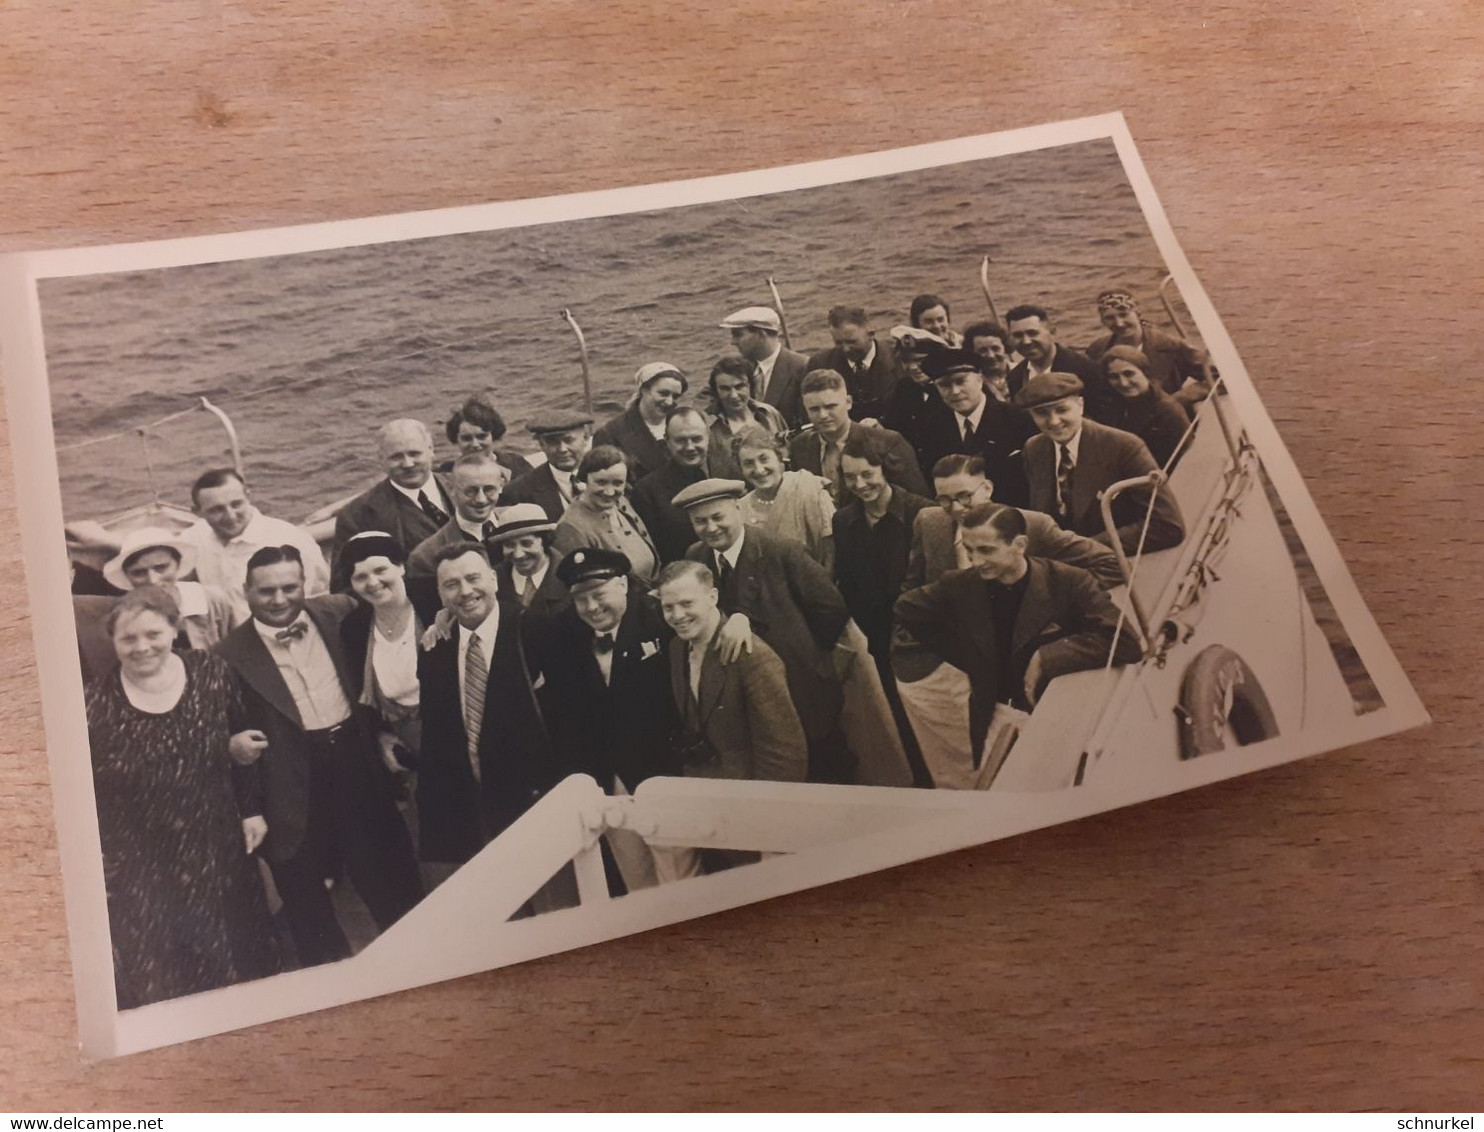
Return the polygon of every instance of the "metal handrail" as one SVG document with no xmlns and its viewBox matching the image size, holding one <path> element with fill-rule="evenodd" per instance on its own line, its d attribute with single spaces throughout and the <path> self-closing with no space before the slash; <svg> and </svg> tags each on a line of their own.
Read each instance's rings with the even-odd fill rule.
<svg viewBox="0 0 1484 1132">
<path fill-rule="evenodd" d="M 1106 488 L 1098 497 L 1105 528 L 1125 581 L 1130 605 L 1135 621 L 1146 644 L 1154 640 L 1154 628 L 1148 615 L 1134 589 L 1134 581 L 1137 569 L 1137 561 L 1131 564 L 1118 536 L 1117 527 L 1112 514 L 1112 504 L 1123 492 L 1136 487 L 1147 486 L 1154 492 L 1167 480 L 1166 474 L 1158 468 L 1143 475 L 1118 481 Z"/>
</svg>

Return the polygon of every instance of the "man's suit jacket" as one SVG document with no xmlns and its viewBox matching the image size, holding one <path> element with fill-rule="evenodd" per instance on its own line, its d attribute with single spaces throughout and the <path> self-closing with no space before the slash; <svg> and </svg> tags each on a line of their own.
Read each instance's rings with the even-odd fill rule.
<svg viewBox="0 0 1484 1132">
<path fill-rule="evenodd" d="M 615 776 L 631 791 L 650 776 L 681 774 L 672 746 L 680 714 L 671 693 L 667 645 L 674 635 L 664 621 L 658 602 L 631 583 L 627 607 L 615 634 L 609 682 L 605 684 L 593 649 L 595 634 L 570 607 L 547 619 L 531 619 L 525 627 L 530 633 L 533 676 L 544 681 L 537 696 L 564 772 L 589 774 L 611 793 Z"/>
<path fill-rule="evenodd" d="M 1058 343 L 1054 348 L 1051 372 L 1070 373 L 1081 379 L 1085 387 L 1083 396 L 1087 415 L 1097 420 L 1105 420 L 1115 396 L 1109 389 L 1098 364 L 1079 351 Z M 1029 364 L 1022 359 L 1007 374 L 1007 384 L 1012 397 L 1022 389 L 1029 377 Z"/>
<path fill-rule="evenodd" d="M 994 483 L 994 499 L 1021 508 L 1027 503 L 1028 495 L 1023 459 L 1023 448 L 1027 441 L 1038 433 L 1027 412 L 997 401 L 986 394 L 985 406 L 977 427 L 965 440 L 959 415 L 952 411 L 932 417 L 926 422 L 924 451 L 929 475 L 933 464 L 946 455 L 958 453 L 981 457 L 985 461 L 987 477 Z"/>
<path fill-rule="evenodd" d="M 681 559 L 690 545 L 696 541 L 693 525 L 687 511 L 672 502 L 674 496 L 685 487 L 711 475 L 709 461 L 700 468 L 692 469 L 683 468 L 668 458 L 664 465 L 639 481 L 632 493 L 632 505 L 642 519 L 657 550 L 661 565 Z"/>
<path fill-rule="evenodd" d="M 1115 554 L 1105 544 L 1060 528 L 1050 516 L 1037 511 L 1021 510 L 1027 529 L 1027 553 L 1029 557 L 1053 560 L 1084 569 L 1093 575 L 1103 588 L 1110 589 L 1123 584 L 1124 579 Z M 939 580 L 945 573 L 959 569 L 955 547 L 955 523 L 945 510 L 935 507 L 918 511 L 912 535 L 912 542 L 903 589 L 912 589 Z"/>
<path fill-rule="evenodd" d="M 406 554 L 437 531 L 438 525 L 420 508 L 395 488 L 388 479 L 384 479 L 347 503 L 337 514 L 331 560 L 332 582 L 339 591 L 348 588 L 348 582 L 340 576 L 340 558 L 346 542 L 355 535 L 367 531 L 382 531 L 392 536 Z M 445 485 L 435 474 L 424 487 L 433 502 L 451 518 L 453 514 L 451 498 Z"/>
<path fill-rule="evenodd" d="M 811 739 L 828 735 L 836 728 L 843 695 L 831 653 L 849 619 L 849 610 L 826 570 L 811 558 L 801 544 L 778 538 L 755 528 L 747 528 L 736 566 L 720 589 L 720 605 L 725 615 L 740 612 L 748 617 L 755 635 L 767 642 L 784 662 L 792 699 L 806 733 Z M 687 553 L 687 557 L 716 570 L 714 553 L 698 542 Z"/>
<path fill-rule="evenodd" d="M 884 657 L 890 644 L 893 606 L 900 593 L 906 573 L 915 520 L 924 509 L 938 509 L 926 499 L 894 487 L 886 512 L 873 529 L 866 516 L 864 505 L 857 499 L 834 513 L 833 536 L 836 552 L 834 567 L 835 580 L 854 620 L 865 634 L 873 654 Z"/>
<path fill-rule="evenodd" d="M 1017 689 L 1032 656 L 1040 652 L 1043 673 L 1037 696 L 1054 677 L 1076 671 L 1101 667 L 1106 663 L 1119 621 L 1116 606 L 1087 571 L 1057 562 L 1028 557 L 1028 579 L 1013 629 L 1011 651 Z M 970 728 L 973 752 L 980 751 L 993 714 L 998 686 L 998 651 L 989 586 L 973 569 L 948 572 L 939 581 L 904 593 L 896 605 L 897 622 L 916 640 L 968 675 L 971 689 Z M 1114 663 L 1125 664 L 1139 659 L 1140 647 L 1127 626 L 1119 634 Z"/>
<path fill-rule="evenodd" d="M 853 403 L 849 414 L 853 420 L 879 419 L 886 410 L 889 397 L 899 378 L 904 376 L 889 342 L 884 343 L 878 339 L 871 364 L 863 375 L 859 376 L 842 348 L 835 347 L 817 352 L 808 359 L 806 372 L 821 369 L 833 370 L 844 378 Z"/>
<path fill-rule="evenodd" d="M 533 597 L 530 605 L 525 607 L 529 615 L 536 617 L 551 616 L 571 606 L 571 597 L 567 588 L 556 575 L 556 568 L 563 557 L 559 551 L 547 550 L 547 569 Z M 508 561 L 501 561 L 494 567 L 499 586 L 499 595 L 517 606 L 521 605 L 512 563 Z"/>
<path fill-rule="evenodd" d="M 801 388 L 803 378 L 810 370 L 809 359 L 805 355 L 782 346 L 777 356 L 762 400 L 779 411 L 789 428 L 794 429 L 801 427 L 807 419 L 803 406 Z"/>
<path fill-rule="evenodd" d="M 1111 546 L 1102 518 L 1098 495 L 1113 483 L 1145 474 L 1158 468 L 1143 441 L 1129 433 L 1084 419 L 1074 468 L 1070 530 Z M 1030 509 L 1056 515 L 1056 444 L 1043 434 L 1028 441 L 1024 455 L 1030 491 Z M 1180 508 L 1165 484 L 1159 487 L 1143 548 L 1148 553 L 1180 545 L 1185 535 Z M 1113 504 L 1113 515 L 1122 547 L 1130 555 L 1137 549 L 1149 498 L 1147 488 L 1125 491 Z"/>
<path fill-rule="evenodd" d="M 883 426 L 901 434 L 914 450 L 924 479 L 930 481 L 932 468 L 944 435 L 954 433 L 948 426 L 953 416 L 933 384 L 917 382 L 905 375 L 898 380 L 889 394 L 880 421 Z"/>
<path fill-rule="evenodd" d="M 461 542 L 473 543 L 477 541 L 464 531 L 455 518 L 451 518 L 449 522 L 414 547 L 408 556 L 406 572 L 408 579 L 434 579 L 436 575 L 436 554 L 442 547 Z"/>
<path fill-rule="evenodd" d="M 549 464 L 544 463 L 510 483 L 501 495 L 500 506 L 508 506 L 520 503 L 532 503 L 541 506 L 550 520 L 555 523 L 560 520 L 568 505 L 561 493 Z"/>
<path fill-rule="evenodd" d="M 623 451 L 629 458 L 628 482 L 633 485 L 644 476 L 664 465 L 668 459 L 668 450 L 663 441 L 655 437 L 644 422 L 636 405 L 631 405 L 597 429 L 593 439 L 593 446 L 612 445 Z"/>
<path fill-rule="evenodd" d="M 422 892 L 407 833 L 394 801 L 395 782 L 376 751 L 373 736 L 379 725 L 370 709 L 356 702 L 360 680 L 342 646 L 341 621 L 356 608 L 356 600 L 342 594 L 308 598 L 305 611 L 324 641 L 352 710 L 345 724 L 360 731 L 353 758 L 335 763 L 336 830 L 351 861 L 352 873 L 381 872 L 386 883 L 406 890 L 414 901 Z M 308 745 L 298 707 L 272 655 L 251 620 L 231 632 L 215 649 L 241 679 L 244 717 L 230 721 L 232 730 L 261 729 L 269 744 L 255 764 L 260 768 L 261 809 L 269 828 L 261 852 L 268 861 L 280 864 L 294 857 L 304 843 L 309 819 L 311 760 L 324 757 Z"/>
<path fill-rule="evenodd" d="M 790 706 L 788 682 L 784 662 L 764 641 L 755 639 L 751 653 L 743 652 L 732 664 L 723 664 L 713 648 L 707 649 L 699 678 L 699 697 L 693 696 L 690 680 L 688 643 L 677 638 L 669 646 L 671 690 L 681 719 L 705 739 L 702 755 L 685 763 L 684 774 L 689 777 L 803 782 L 808 770 L 808 744 L 797 713 Z"/>
<path fill-rule="evenodd" d="M 458 635 L 466 631 L 461 628 L 419 656 L 420 705 L 423 724 L 417 791 L 421 855 L 424 860 L 465 863 L 518 818 L 561 778 L 561 770 L 538 707 L 524 651 L 521 606 L 501 598 L 498 603 L 499 621 L 488 669 L 485 703 L 477 750 L 481 778 L 475 779 L 468 752 L 459 674 Z"/>
<path fill-rule="evenodd" d="M 929 490 L 911 445 L 898 433 L 890 429 L 877 428 L 877 432 L 885 442 L 886 448 L 883 468 L 887 481 L 918 496 L 928 496 Z M 822 456 L 818 434 L 811 428 L 795 436 L 789 443 L 789 456 L 792 467 L 822 475 Z M 836 493 L 837 502 L 849 501 L 842 486 Z M 870 427 L 852 424 L 851 428 Z"/>
</svg>

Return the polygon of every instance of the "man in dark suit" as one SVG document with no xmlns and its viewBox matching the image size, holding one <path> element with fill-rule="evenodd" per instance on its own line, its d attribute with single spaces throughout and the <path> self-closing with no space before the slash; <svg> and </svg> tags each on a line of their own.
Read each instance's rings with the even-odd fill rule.
<svg viewBox="0 0 1484 1132">
<path fill-rule="evenodd" d="M 1085 355 L 1057 342 L 1056 328 L 1045 308 L 1030 303 L 1011 308 L 1006 317 L 1006 327 L 1013 346 L 1023 359 L 1011 369 L 1007 378 L 1008 389 L 1013 399 L 1031 378 L 1053 372 L 1070 373 L 1081 379 L 1087 389 L 1094 392 L 1095 401 L 1090 406 L 1089 415 L 1104 420 L 1113 403 L 1111 393 L 1107 392 L 1096 364 Z"/>
<path fill-rule="evenodd" d="M 810 781 L 844 783 L 855 782 L 856 758 L 846 743 L 839 723 L 844 691 L 831 654 L 849 619 L 849 611 L 825 569 L 811 558 L 802 545 L 745 525 L 739 500 L 748 488 L 743 482 L 711 479 L 686 487 L 674 501 L 689 512 L 698 540 L 685 557 L 708 566 L 718 578 L 721 608 L 727 618 L 717 637 L 723 663 L 732 662 L 757 636 L 768 643 L 784 662 L 791 694 L 810 746 Z"/>
<path fill-rule="evenodd" d="M 253 618 L 230 633 L 216 648 L 241 679 L 243 701 L 240 718 L 232 719 L 232 758 L 240 765 L 257 764 L 261 810 L 270 828 L 262 849 L 280 894 L 301 965 L 307 966 L 347 957 L 351 948 L 338 922 L 325 884 L 345 871 L 379 927 L 385 929 L 421 899 L 423 891 L 408 832 L 394 803 L 394 777 L 377 754 L 371 709 L 357 703 L 340 639 L 339 624 L 356 602 L 343 594 L 305 599 L 305 572 L 298 550 L 287 546 L 259 548 L 247 563 L 246 599 Z"/>
<path fill-rule="evenodd" d="M 529 422 L 527 428 L 536 438 L 546 458 L 545 462 L 511 482 L 501 497 L 502 506 L 532 502 L 540 505 L 553 523 L 558 521 L 575 497 L 573 474 L 592 444 L 592 418 L 586 414 L 571 412 L 558 412 L 540 415 Z"/>
<path fill-rule="evenodd" d="M 340 579 L 339 558 L 347 540 L 364 531 L 381 531 L 389 534 L 404 548 L 413 548 L 448 522 L 454 509 L 445 487 L 433 471 L 433 441 L 426 427 L 418 420 L 400 419 L 385 424 L 378 435 L 378 449 L 387 477 L 342 507 L 336 518 L 331 567 L 333 578 Z"/>
<path fill-rule="evenodd" d="M 571 605 L 571 597 L 557 569 L 562 556 L 550 547 L 555 524 L 538 504 L 524 503 L 500 509 L 495 531 L 486 544 L 492 553 L 500 553 L 502 558 L 495 568 L 500 598 L 518 604 L 533 617 L 552 616 Z"/>
<path fill-rule="evenodd" d="M 892 640 L 891 661 L 895 688 L 913 728 L 918 747 L 936 785 L 953 788 L 974 787 L 979 777 L 969 762 L 968 678 L 931 650 L 898 629 Z M 936 582 L 946 573 L 968 567 L 959 521 L 974 508 L 993 503 L 995 485 L 987 478 L 982 458 L 956 453 L 942 458 L 933 470 L 937 505 L 917 512 L 902 591 Z M 1106 590 L 1123 584 L 1124 578 L 1115 554 L 1105 545 L 1062 529 L 1045 513 L 1021 510 L 1026 525 L 1027 553 L 1032 558 L 1050 559 L 1088 570 Z"/>
<path fill-rule="evenodd" d="M 623 553 L 602 548 L 582 546 L 563 558 L 556 573 L 572 594 L 571 605 L 552 617 L 531 622 L 532 676 L 543 684 L 537 695 L 559 758 L 568 771 L 591 775 L 608 794 L 628 795 L 649 777 L 682 773 L 672 747 L 679 716 L 671 694 L 666 648 L 673 634 L 664 621 L 657 601 L 630 579 L 631 564 Z M 604 839 L 626 889 L 631 891 L 674 878 L 666 853 L 652 850 L 631 830 L 609 830 Z"/>
<path fill-rule="evenodd" d="M 1083 419 L 1083 383 L 1074 375 L 1054 373 L 1032 378 L 1016 397 L 1016 404 L 1028 411 L 1042 434 L 1026 442 L 1025 459 L 1031 509 L 1048 513 L 1064 528 L 1111 545 L 1102 517 L 1099 495 L 1113 483 L 1155 472 L 1158 467 L 1143 441 L 1130 433 Z M 1168 486 L 1161 482 L 1153 491 L 1153 510 L 1145 532 L 1145 518 L 1150 509 L 1150 487 L 1132 488 L 1118 496 L 1111 507 L 1119 541 L 1129 556 L 1140 548 L 1146 553 L 1178 546 L 1184 539 L 1183 519 Z"/>
<path fill-rule="evenodd" d="M 437 552 L 446 546 L 473 543 L 482 544 L 494 534 L 496 527 L 496 506 L 505 487 L 505 470 L 492 452 L 481 451 L 462 456 L 455 461 L 451 475 L 454 515 L 434 533 L 413 547 L 408 556 L 407 573 L 409 580 L 431 580 L 434 576 Z"/>
<path fill-rule="evenodd" d="M 661 565 L 680 559 L 695 540 L 694 532 L 684 509 L 675 505 L 673 499 L 684 487 L 709 477 L 709 453 L 710 431 L 705 417 L 695 408 L 683 406 L 672 410 L 667 416 L 665 428 L 666 462 L 637 482 L 632 495 L 632 503 L 654 541 Z"/>
<path fill-rule="evenodd" d="M 843 378 L 852 400 L 850 415 L 853 420 L 879 420 L 886 408 L 888 397 L 902 374 L 893 351 L 878 344 L 864 308 L 852 306 L 835 306 L 829 311 L 828 318 L 834 347 L 813 354 L 808 360 L 807 370 L 831 369 Z"/>
<path fill-rule="evenodd" d="M 986 738 L 999 715 L 1002 729 L 1018 716 L 1015 711 L 1003 712 L 1000 705 L 1029 712 L 1050 681 L 1060 675 L 1104 666 L 1110 655 L 1117 664 L 1133 663 L 1142 655 L 1137 640 L 1125 625 L 1120 631 L 1118 610 L 1090 574 L 1073 566 L 1028 557 L 1025 521 L 1019 510 L 986 503 L 967 512 L 961 527 L 970 568 L 949 573 L 936 583 L 904 593 L 896 605 L 896 617 L 904 629 L 969 677 L 970 756 L 976 769 L 984 772 L 979 784 L 988 785 L 1009 747 L 1009 737 L 997 734 L 991 758 L 986 762 Z"/>
<path fill-rule="evenodd" d="M 907 326 L 894 326 L 891 332 L 891 341 L 902 374 L 889 394 L 879 424 L 900 433 L 914 449 L 922 475 L 927 478 L 935 459 L 934 450 L 941 443 L 940 436 L 953 431 L 947 427 L 947 420 L 951 415 L 937 391 L 929 374 L 928 360 L 953 352 L 947 341 L 930 332 Z"/>
<path fill-rule="evenodd" d="M 730 331 L 733 346 L 741 356 L 755 363 L 758 368 L 756 398 L 776 408 L 791 429 L 800 428 L 805 421 L 800 385 L 810 366 L 806 356 L 784 346 L 781 341 L 782 324 L 779 315 L 770 307 L 748 307 L 734 312 L 721 321 L 720 327 Z"/>
<path fill-rule="evenodd" d="M 947 411 L 925 422 L 924 452 L 929 460 L 929 473 L 941 458 L 954 453 L 980 457 L 997 489 L 997 501 L 1014 506 L 1024 506 L 1028 497 L 1023 465 L 1023 446 L 1037 431 L 1027 412 L 989 397 L 979 359 L 966 351 L 943 351 L 924 359 L 923 367 Z"/>
<path fill-rule="evenodd" d="M 789 457 L 793 467 L 820 475 L 830 482 L 835 499 L 840 502 L 843 491 L 840 462 L 844 444 L 853 431 L 859 428 L 878 427 L 857 424 L 850 417 L 852 399 L 843 378 L 831 369 L 811 371 L 803 383 L 804 404 L 812 426 L 792 439 L 789 444 Z M 884 467 L 889 481 L 917 495 L 926 495 L 927 489 L 915 452 L 902 436 L 890 429 L 878 428 L 884 448 Z"/>
<path fill-rule="evenodd" d="M 532 690 L 525 648 L 520 603 L 498 598 L 498 582 L 481 543 L 447 545 L 437 552 L 435 568 L 439 595 L 453 622 L 453 632 L 418 657 L 423 725 L 417 788 L 422 859 L 454 865 L 466 862 L 534 805 L 561 778 L 561 769 Z"/>
</svg>

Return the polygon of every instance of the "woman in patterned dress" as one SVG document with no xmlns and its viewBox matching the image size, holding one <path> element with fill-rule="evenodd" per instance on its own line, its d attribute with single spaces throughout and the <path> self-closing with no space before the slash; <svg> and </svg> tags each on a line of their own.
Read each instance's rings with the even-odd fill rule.
<svg viewBox="0 0 1484 1132">
<path fill-rule="evenodd" d="M 828 570 L 833 566 L 833 518 L 835 506 L 827 480 L 803 469 L 787 470 L 784 464 L 786 449 L 779 436 L 760 426 L 747 426 L 734 438 L 735 454 L 743 476 L 752 489 L 740 501 L 747 525 L 803 544 L 811 557 Z"/>
<path fill-rule="evenodd" d="M 212 652 L 172 652 L 180 622 L 179 608 L 167 590 L 144 585 L 121 598 L 106 622 L 121 668 L 87 686 L 86 703 L 112 944 L 118 1009 L 126 1009 L 277 973 L 279 959 L 263 886 L 251 854 L 268 831 L 255 800 L 255 768 L 235 769 L 229 757 L 230 720 L 240 713 L 236 683 L 226 663 Z"/>
</svg>

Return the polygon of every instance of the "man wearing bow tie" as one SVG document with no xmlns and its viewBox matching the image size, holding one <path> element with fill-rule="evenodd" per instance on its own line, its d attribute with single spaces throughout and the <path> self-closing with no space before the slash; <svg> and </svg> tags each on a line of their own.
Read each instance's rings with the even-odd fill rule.
<svg viewBox="0 0 1484 1132">
<path fill-rule="evenodd" d="M 261 850 L 273 873 L 301 965 L 307 966 L 347 957 L 351 949 L 335 913 L 326 884 L 346 873 L 380 929 L 387 928 L 423 897 L 423 889 L 408 833 L 395 804 L 395 782 L 377 754 L 371 709 L 356 702 L 340 642 L 339 623 L 356 602 L 342 594 L 305 598 L 305 570 L 300 552 L 292 545 L 262 547 L 248 560 L 245 591 L 252 618 L 229 634 L 216 649 L 240 677 L 243 703 L 230 725 L 235 735 L 231 755 L 239 765 L 256 765 L 261 809 L 271 828 Z"/>
<path fill-rule="evenodd" d="M 481 451 L 460 457 L 454 464 L 451 473 L 454 515 L 433 534 L 414 546 L 408 557 L 407 574 L 409 579 L 432 579 L 435 573 L 436 556 L 443 547 L 468 543 L 485 544 L 496 532 L 496 507 L 507 484 L 508 473 L 491 452 Z"/>
<path fill-rule="evenodd" d="M 453 507 L 443 484 L 433 471 L 433 441 L 426 426 L 414 419 L 398 419 L 385 424 L 378 434 L 378 451 L 387 477 L 343 507 L 336 518 L 332 558 L 332 577 L 340 577 L 339 559 L 346 541 L 364 531 L 386 531 L 404 548 L 412 548 L 434 534 L 449 521 Z"/>
<path fill-rule="evenodd" d="M 570 770 L 591 775 L 609 794 L 628 795 L 650 776 L 682 774 L 671 747 L 679 717 L 672 697 L 666 649 L 673 636 L 661 613 L 658 601 L 630 579 L 631 565 L 624 553 L 598 547 L 579 547 L 561 560 L 554 572 L 571 594 L 571 606 L 548 618 L 530 620 L 534 657 L 532 677 L 545 678 L 538 696 L 561 762 Z M 669 878 L 670 858 L 652 853 L 635 833 L 614 829 L 604 836 L 629 891 Z"/>
</svg>

